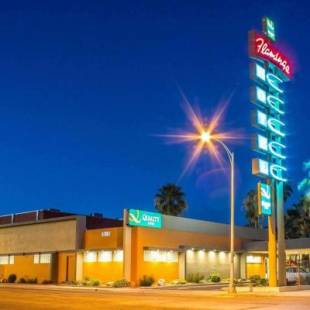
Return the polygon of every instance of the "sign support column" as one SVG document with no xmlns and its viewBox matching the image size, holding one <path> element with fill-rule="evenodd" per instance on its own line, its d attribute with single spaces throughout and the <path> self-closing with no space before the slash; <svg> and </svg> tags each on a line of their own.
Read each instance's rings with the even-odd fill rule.
<svg viewBox="0 0 310 310">
<path fill-rule="evenodd" d="M 277 227 L 278 241 L 277 245 L 278 251 L 278 285 L 281 286 L 285 286 L 286 284 L 286 263 L 285 242 L 284 219 L 284 207 L 283 200 L 284 202 L 283 196 L 284 192 L 283 191 L 283 182 L 276 182 L 277 204 Z"/>
<path fill-rule="evenodd" d="M 272 210 L 272 214 L 268 217 L 268 247 L 269 267 L 268 265 L 269 271 L 269 286 L 272 287 L 276 287 L 277 285 L 277 256 L 276 235 L 276 228 L 275 207 L 275 189 L 274 182 L 273 180 L 271 185 L 272 193 L 272 202 L 271 206 Z"/>
</svg>

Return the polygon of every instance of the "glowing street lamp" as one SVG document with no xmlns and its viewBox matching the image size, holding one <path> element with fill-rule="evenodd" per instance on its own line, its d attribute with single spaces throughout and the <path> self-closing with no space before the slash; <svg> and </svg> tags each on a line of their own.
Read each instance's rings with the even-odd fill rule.
<svg viewBox="0 0 310 310">
<path fill-rule="evenodd" d="M 234 154 L 223 141 L 232 140 L 239 140 L 243 137 L 235 132 L 223 132 L 217 130 L 222 116 L 228 103 L 223 103 L 210 120 L 206 126 L 199 114 L 195 113 L 195 112 L 187 100 L 185 103 L 185 111 L 192 125 L 195 129 L 195 132 L 189 132 L 179 131 L 178 133 L 163 135 L 163 136 L 171 139 L 171 142 L 179 143 L 180 142 L 196 142 L 192 153 L 182 174 L 183 175 L 198 159 L 204 149 L 208 150 L 211 155 L 222 165 L 222 157 L 216 145 L 220 145 L 226 151 L 230 164 L 230 275 L 229 292 L 231 293 L 235 292 L 234 281 L 234 233 L 235 229 L 234 220 L 234 201 L 235 197 L 234 192 Z"/>
<path fill-rule="evenodd" d="M 200 137 L 201 141 L 205 142 L 209 142 L 211 138 L 211 136 L 209 132 L 203 132 Z"/>
</svg>

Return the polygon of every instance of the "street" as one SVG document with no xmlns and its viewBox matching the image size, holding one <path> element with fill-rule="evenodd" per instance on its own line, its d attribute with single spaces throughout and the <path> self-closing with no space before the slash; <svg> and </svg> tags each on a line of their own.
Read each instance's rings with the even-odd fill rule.
<svg viewBox="0 0 310 310">
<path fill-rule="evenodd" d="M 225 293 L 218 291 L 170 291 L 139 289 L 104 289 L 106 290 L 70 289 L 34 288 L 0 287 L 0 310 L 34 310 L 43 309 L 47 310 L 52 309 L 71 309 L 75 310 L 82 309 L 171 309 L 206 309 L 213 310 L 218 309 L 222 310 L 229 309 L 258 309 L 263 310 L 270 309 L 277 310 L 293 309 L 296 310 L 310 309 L 310 291 L 286 293 L 282 293 L 278 296 L 269 296 L 247 295 L 229 296 Z"/>
</svg>

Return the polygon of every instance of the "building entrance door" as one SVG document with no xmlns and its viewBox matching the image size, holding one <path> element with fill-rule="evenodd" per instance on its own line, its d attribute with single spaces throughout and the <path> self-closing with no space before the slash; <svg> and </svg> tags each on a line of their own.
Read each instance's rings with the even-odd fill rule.
<svg viewBox="0 0 310 310">
<path fill-rule="evenodd" d="M 73 254 L 71 254 L 66 256 L 66 282 L 71 281 L 75 281 L 75 255 Z"/>
<path fill-rule="evenodd" d="M 61 253 L 58 253 L 58 262 L 57 266 L 58 270 L 58 277 L 57 281 L 58 283 L 62 283 L 70 281 L 75 281 L 76 279 L 76 253 L 72 252 L 65 252 Z"/>
</svg>

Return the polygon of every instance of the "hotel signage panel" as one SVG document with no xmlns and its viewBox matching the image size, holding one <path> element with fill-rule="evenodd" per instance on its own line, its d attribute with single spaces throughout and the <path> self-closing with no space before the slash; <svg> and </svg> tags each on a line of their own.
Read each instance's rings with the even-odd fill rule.
<svg viewBox="0 0 310 310">
<path fill-rule="evenodd" d="M 251 57 L 267 61 L 273 64 L 289 79 L 292 77 L 292 65 L 290 60 L 281 52 L 276 48 L 271 40 L 264 35 L 260 34 L 253 30 L 250 34 L 250 40 L 249 53 Z"/>
<path fill-rule="evenodd" d="M 162 228 L 162 214 L 158 213 L 151 212 L 133 209 L 129 209 L 128 212 L 128 223 L 126 223 L 130 226 L 142 227 L 153 228 L 158 228 L 158 229 Z"/>
<path fill-rule="evenodd" d="M 285 112 L 285 98 L 284 83 L 290 79 L 293 73 L 292 64 L 289 58 L 276 47 L 274 42 L 276 38 L 274 21 L 266 17 L 263 20 L 263 34 L 251 30 L 249 37 L 249 56 L 253 60 L 250 67 L 250 76 L 254 83 L 251 87 L 250 92 L 250 100 L 256 107 L 252 114 L 252 125 L 259 130 L 253 138 L 253 150 L 260 156 L 252 160 L 252 173 L 257 176 L 262 178 L 266 181 L 258 184 L 258 203 L 261 207 L 261 214 L 271 215 L 271 188 L 270 181 L 279 182 L 287 182 L 285 161 L 286 157 L 285 152 L 286 148 L 284 131 L 285 125 L 283 119 Z M 265 207 L 270 204 L 269 208 Z"/>
<path fill-rule="evenodd" d="M 272 208 L 271 191 L 271 187 L 269 184 L 260 182 L 259 181 L 257 189 L 258 197 L 258 206 L 259 214 L 266 215 L 271 215 L 272 213 Z"/>
</svg>

